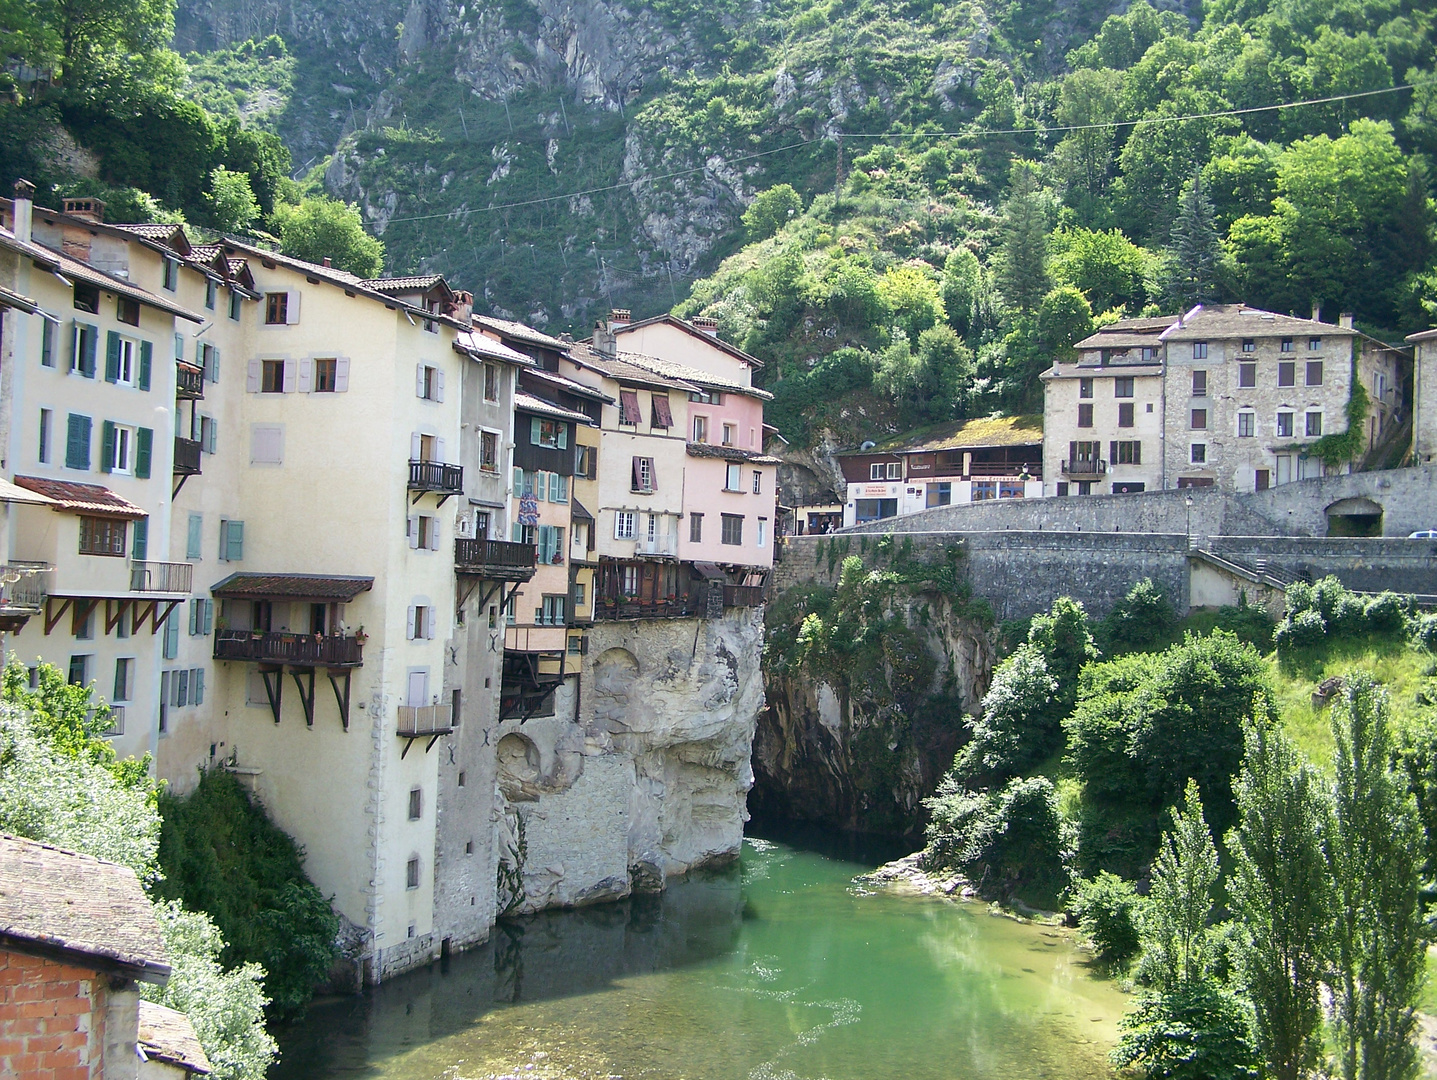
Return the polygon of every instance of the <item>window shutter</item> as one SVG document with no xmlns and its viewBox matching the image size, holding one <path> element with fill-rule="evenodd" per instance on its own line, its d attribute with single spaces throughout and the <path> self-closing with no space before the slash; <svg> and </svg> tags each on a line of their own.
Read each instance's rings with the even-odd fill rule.
<svg viewBox="0 0 1437 1080">
<path fill-rule="evenodd" d="M 516 522 L 511 525 L 511 541 L 517 543 L 522 541 L 521 525 Z"/>
<path fill-rule="evenodd" d="M 435 440 L 435 454 L 437 461 L 446 463 L 447 459 L 445 451 L 446 447 L 445 441 L 442 437 Z"/>
<path fill-rule="evenodd" d="M 251 358 L 248 363 L 246 382 L 246 391 L 250 393 L 258 393 L 261 387 L 262 371 L 262 361 L 257 358 Z"/>
<path fill-rule="evenodd" d="M 163 656 L 167 659 L 172 659 L 176 657 L 178 652 L 179 628 L 179 620 L 172 611 L 165 624 L 165 630 Z"/>
<path fill-rule="evenodd" d="M 440 545 L 440 540 L 439 517 L 433 518 L 429 537 L 429 546 L 430 550 L 438 550 Z"/>
<path fill-rule="evenodd" d="M 297 377 L 297 364 L 294 360 L 286 359 L 283 363 L 283 380 L 282 387 L 284 393 L 292 393 L 296 391 Z"/>
<path fill-rule="evenodd" d="M 568 443 L 568 424 L 561 423 L 558 428 L 557 445 L 560 450 L 567 449 Z"/>
<path fill-rule="evenodd" d="M 636 456 L 632 458 L 631 479 L 631 488 L 636 491 L 640 490 L 640 481 L 641 477 L 640 466 L 640 458 Z"/>
<path fill-rule="evenodd" d="M 69 413 L 67 432 L 66 467 L 74 469 L 89 470 L 89 445 L 90 417 Z"/>
<path fill-rule="evenodd" d="M 1076 441 L 1070 441 L 1069 448 L 1069 461 L 1077 461 Z"/>
<path fill-rule="evenodd" d="M 349 383 L 350 362 L 348 358 L 341 357 L 336 359 L 335 383 L 334 392 L 347 392 Z"/>
<path fill-rule="evenodd" d="M 148 552 L 148 526 L 149 522 L 147 517 L 134 521 L 133 536 L 132 559 L 139 561 L 146 561 Z M 178 622 L 176 617 L 176 626 Z"/>
<path fill-rule="evenodd" d="M 1141 443 L 1135 440 L 1132 445 L 1132 464 L 1137 465 L 1141 465 Z"/>
<path fill-rule="evenodd" d="M 47 318 L 42 318 L 41 343 L 41 366 L 52 367 L 56 364 L 54 352 L 56 325 Z"/>
<path fill-rule="evenodd" d="M 537 417 L 531 417 L 531 445 L 540 445 L 541 441 L 541 420 Z"/>
<path fill-rule="evenodd" d="M 218 382 L 219 376 L 220 354 L 220 348 L 211 345 L 206 351 L 206 372 L 211 382 Z"/>
<path fill-rule="evenodd" d="M 197 598 L 191 600 L 189 607 L 189 621 L 188 632 L 190 636 L 196 636 L 198 632 L 197 628 L 200 624 L 200 610 L 203 600 Z"/>
<path fill-rule="evenodd" d="M 445 383 L 444 372 L 436 368 L 435 377 L 435 400 L 439 402 L 444 402 Z"/>
<path fill-rule="evenodd" d="M 414 431 L 411 435 L 411 442 L 410 461 L 419 461 L 421 456 L 422 448 L 421 434 Z"/>
<path fill-rule="evenodd" d="M 417 516 L 409 516 L 407 519 L 407 538 L 409 549 L 418 549 L 418 534 L 419 528 Z"/>
<path fill-rule="evenodd" d="M 227 561 L 242 561 L 243 557 L 244 533 L 244 521 L 228 521 L 227 536 Z"/>
<path fill-rule="evenodd" d="M 105 473 L 111 472 L 114 451 L 115 433 L 115 425 L 110 420 L 102 421 L 102 449 L 100 465 L 100 472 Z"/>
<path fill-rule="evenodd" d="M 184 360 L 184 337 L 182 333 L 177 332 L 173 334 L 174 358 L 177 362 Z"/>
<path fill-rule="evenodd" d="M 416 396 L 422 398 L 425 396 L 425 365 L 421 363 L 416 365 Z"/>
<path fill-rule="evenodd" d="M 300 292 L 291 290 L 287 293 L 286 316 L 286 324 L 293 325 L 298 323 L 299 319 L 300 297 Z"/>
<path fill-rule="evenodd" d="M 406 640 L 414 640 L 415 618 L 416 609 L 415 605 L 409 605 L 407 609 L 406 626 Z"/>
<path fill-rule="evenodd" d="M 107 382 L 114 383 L 118 381 L 119 369 L 120 337 L 118 333 L 110 330 L 107 334 L 106 369 L 105 378 Z"/>
<path fill-rule="evenodd" d="M 214 601 L 209 599 L 204 600 L 203 622 L 202 633 L 206 635 L 212 634 L 214 617 Z"/>
<path fill-rule="evenodd" d="M 426 639 L 434 639 L 436 631 L 436 609 L 433 605 L 425 606 L 424 612 L 425 612 L 424 627 Z"/>
<path fill-rule="evenodd" d="M 203 668 L 197 668 L 192 670 L 191 682 L 191 700 L 193 705 L 198 705 L 203 703 L 204 690 L 204 675 L 205 673 Z"/>
<path fill-rule="evenodd" d="M 548 500 L 552 502 L 561 502 L 558 493 L 558 482 L 561 476 L 557 473 L 550 473 L 548 485 Z"/>
<path fill-rule="evenodd" d="M 222 518 L 219 523 L 218 539 L 218 549 L 217 556 L 219 561 L 228 561 L 228 530 L 229 522 Z"/>
<path fill-rule="evenodd" d="M 78 321 L 71 321 L 67 357 L 67 371 L 73 371 L 77 368 L 79 359 L 79 341 L 81 336 L 82 326 Z"/>
<path fill-rule="evenodd" d="M 309 358 L 301 358 L 298 362 L 298 393 L 311 393 L 313 384 L 313 360 Z"/>
<path fill-rule="evenodd" d="M 657 475 L 653 459 L 646 459 L 649 467 L 649 486 L 647 490 L 653 492 L 657 492 Z"/>
<path fill-rule="evenodd" d="M 136 430 L 136 452 L 134 468 L 134 476 L 143 479 L 148 479 L 151 475 L 153 439 L 153 430 L 141 427 Z"/>
<path fill-rule="evenodd" d="M 150 390 L 153 358 L 153 343 L 143 340 L 140 344 L 140 354 L 138 378 L 138 388 L 143 391 Z"/>
<path fill-rule="evenodd" d="M 215 454 L 217 443 L 217 422 L 213 417 L 201 416 L 201 427 L 202 450 L 210 454 Z"/>
<path fill-rule="evenodd" d="M 1118 445 L 1117 441 L 1110 441 L 1110 451 L 1109 460 L 1110 464 L 1117 464 L 1119 455 L 1118 452 Z"/>
<path fill-rule="evenodd" d="M 82 352 L 80 359 L 80 369 L 82 374 L 87 377 L 93 378 L 96 368 L 96 356 L 98 344 L 98 327 L 91 324 L 85 324 L 86 332 L 83 339 Z"/>
<path fill-rule="evenodd" d="M 202 550 L 203 518 L 201 514 L 190 514 L 187 523 L 187 538 L 186 557 L 190 559 L 200 559 Z"/>
</svg>

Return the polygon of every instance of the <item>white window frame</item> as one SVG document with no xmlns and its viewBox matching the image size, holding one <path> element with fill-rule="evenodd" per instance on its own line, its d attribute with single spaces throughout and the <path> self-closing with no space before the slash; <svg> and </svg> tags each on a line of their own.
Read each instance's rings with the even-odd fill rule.
<svg viewBox="0 0 1437 1080">
<path fill-rule="evenodd" d="M 635 539 L 636 524 L 635 519 L 636 515 L 634 511 L 617 510 L 615 514 L 614 538 L 618 540 L 631 540 Z"/>
<path fill-rule="evenodd" d="M 1252 438 L 1257 436 L 1257 415 L 1255 411 L 1244 409 L 1237 412 L 1237 438 Z M 1243 431 L 1245 420 L 1248 430 Z"/>
<path fill-rule="evenodd" d="M 731 462 L 726 465 L 725 483 L 723 490 L 727 492 L 742 492 L 742 464 L 735 462 Z"/>
</svg>

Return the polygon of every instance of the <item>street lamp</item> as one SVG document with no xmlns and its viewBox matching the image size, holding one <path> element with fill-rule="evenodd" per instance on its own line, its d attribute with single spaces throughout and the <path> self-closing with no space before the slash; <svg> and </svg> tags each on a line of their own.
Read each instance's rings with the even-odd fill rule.
<svg viewBox="0 0 1437 1080">
<path fill-rule="evenodd" d="M 1192 543 L 1191 520 L 1191 516 L 1194 500 L 1190 495 L 1185 497 L 1184 504 L 1185 504 L 1187 519 L 1187 534 L 1188 544 L 1191 549 Z"/>
</svg>

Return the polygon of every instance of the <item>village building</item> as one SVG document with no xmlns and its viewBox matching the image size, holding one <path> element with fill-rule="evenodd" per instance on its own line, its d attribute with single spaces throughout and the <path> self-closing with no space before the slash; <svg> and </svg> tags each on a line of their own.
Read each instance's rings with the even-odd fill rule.
<svg viewBox="0 0 1437 1080">
<path fill-rule="evenodd" d="M 1408 336 L 1406 340 L 1413 344 L 1415 354 L 1412 373 L 1412 418 L 1413 422 L 1412 459 L 1415 464 L 1426 464 L 1437 460 L 1437 328 Z"/>
<path fill-rule="evenodd" d="M 143 1080 L 207 1075 L 212 1070 L 185 1015 L 139 1000 L 139 983 L 166 984 L 170 967 L 157 918 L 134 871 L 124 866 L 27 839 L 0 834 L 0 1074 L 9 1077 L 85 1077 L 91 1080 Z"/>
</svg>

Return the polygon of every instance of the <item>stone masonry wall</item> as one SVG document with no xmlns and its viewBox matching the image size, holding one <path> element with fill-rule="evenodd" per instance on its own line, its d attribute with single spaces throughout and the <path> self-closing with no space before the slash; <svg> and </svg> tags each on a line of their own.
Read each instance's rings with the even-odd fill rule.
<svg viewBox="0 0 1437 1080">
<path fill-rule="evenodd" d="M 0 951 L 0 1075 L 55 1080 L 90 1080 L 105 1073 L 102 1050 L 103 1045 L 106 990 L 93 971 L 11 951 Z M 122 1075 L 126 1062 L 117 1062 L 116 1075 Z"/>
</svg>

